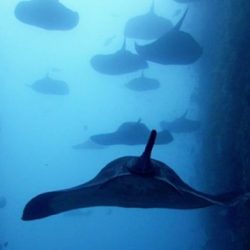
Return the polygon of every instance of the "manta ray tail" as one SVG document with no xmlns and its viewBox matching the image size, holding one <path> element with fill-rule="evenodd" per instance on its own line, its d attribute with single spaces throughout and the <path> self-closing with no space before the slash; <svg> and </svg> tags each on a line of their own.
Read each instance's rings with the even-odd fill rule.
<svg viewBox="0 0 250 250">
<path fill-rule="evenodd" d="M 175 26 L 176 31 L 177 30 L 180 30 L 181 27 L 187 14 L 188 10 L 188 8 L 187 8 L 182 17 L 179 21 Z"/>
<path fill-rule="evenodd" d="M 226 206 L 227 207 L 231 207 L 236 206 L 240 204 L 244 204 L 246 202 L 250 200 L 250 192 L 244 192 L 246 193 L 240 192 L 229 192 L 227 193 L 226 193 L 214 196 L 213 199 L 218 205 Z"/>
<path fill-rule="evenodd" d="M 152 130 L 146 146 L 144 151 L 141 157 L 142 158 L 147 161 L 150 161 L 151 155 L 152 150 L 155 143 L 156 138 L 157 134 L 156 130 Z"/>
<path fill-rule="evenodd" d="M 152 130 L 149 138 L 147 144 L 143 153 L 140 157 L 136 159 L 136 163 L 134 163 L 133 162 L 132 167 L 129 167 L 129 171 L 134 174 L 145 176 L 154 176 L 155 172 L 155 170 L 151 163 L 151 154 L 153 147 L 154 146 L 157 134 L 156 130 Z"/>
<path fill-rule="evenodd" d="M 234 196 L 235 197 L 231 197 L 233 198 L 227 202 L 227 205 L 232 206 L 236 206 L 240 204 L 244 204 L 246 202 L 250 200 L 250 192 L 248 192 L 243 194 L 242 194 Z"/>
</svg>

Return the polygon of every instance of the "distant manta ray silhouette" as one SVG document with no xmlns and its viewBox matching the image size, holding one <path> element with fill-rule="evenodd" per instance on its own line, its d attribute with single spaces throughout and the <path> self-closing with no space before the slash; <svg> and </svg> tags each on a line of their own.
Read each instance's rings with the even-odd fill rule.
<svg viewBox="0 0 250 250">
<path fill-rule="evenodd" d="M 165 18 L 156 15 L 154 8 L 154 2 L 153 0 L 151 8 L 149 12 L 143 15 L 137 16 L 130 19 L 128 21 L 126 24 L 124 33 L 125 37 L 138 39 L 149 40 L 153 40 L 158 38 L 166 32 L 172 29 L 173 25 L 171 21 Z"/>
<path fill-rule="evenodd" d="M 96 55 L 92 58 L 90 62 L 92 66 L 96 71 L 101 73 L 103 74 L 114 75 L 118 75 L 125 74 L 148 68 L 148 65 L 146 61 L 136 54 L 134 54 L 126 49 L 126 41 L 125 39 L 122 48 L 116 52 L 112 54 L 100 55 Z"/>
<path fill-rule="evenodd" d="M 170 122 L 162 121 L 161 120 L 160 125 L 162 129 L 166 129 L 173 133 L 188 133 L 196 131 L 201 127 L 201 125 L 200 121 L 193 120 L 186 118 L 188 112 L 186 111 L 182 116 Z"/>
<path fill-rule="evenodd" d="M 30 200 L 26 205 L 23 211 L 22 219 L 26 221 L 40 219 L 74 209 L 101 206 L 112 206 L 130 208 L 161 208 L 190 209 L 201 208 L 216 205 L 226 206 L 235 205 L 239 202 L 244 200 L 249 199 L 249 194 L 240 195 L 235 193 L 227 193 L 219 195 L 211 195 L 197 191 L 181 180 L 179 176 L 168 166 L 162 162 L 157 160 L 151 159 L 151 152 L 155 143 L 157 132 L 152 130 L 143 154 L 139 157 L 131 156 L 127 156 L 116 159 L 104 167 L 95 178 L 86 183 L 72 188 L 44 193 L 37 196 Z"/>
<path fill-rule="evenodd" d="M 199 59 L 203 51 L 201 47 L 194 39 L 190 34 L 179 30 L 180 29 L 186 16 L 188 9 L 186 11 L 180 20 L 174 28 L 167 32 L 155 41 L 147 45 L 141 46 L 135 43 L 135 48 L 137 52 L 140 56 L 146 60 L 165 65 L 185 65 L 193 63 Z"/>
<path fill-rule="evenodd" d="M 138 145 L 145 144 L 150 133 L 150 131 L 146 125 L 139 120 L 136 122 L 126 122 L 120 125 L 117 130 L 111 133 L 98 134 L 91 136 L 88 140 L 84 142 L 73 146 L 74 149 L 101 149 L 106 146 L 117 145 Z M 159 135 L 156 144 L 159 145 L 167 144 L 173 141 L 173 138 L 167 129 L 159 132 Z"/>
<path fill-rule="evenodd" d="M 100 134 L 91 136 L 90 140 L 98 144 L 103 145 L 138 145 L 145 144 L 147 141 L 148 136 L 150 135 L 150 131 L 147 126 L 143 123 L 142 124 L 141 119 L 140 119 L 136 122 L 126 122 L 120 125 L 117 130 L 111 133 Z M 157 140 L 156 139 L 156 144 L 159 145 L 167 144 L 173 141 L 173 137 L 172 136 L 168 130 L 164 130 L 159 132 Z"/>
<path fill-rule="evenodd" d="M 160 86 L 160 82 L 156 79 L 150 78 L 145 76 L 144 73 L 145 72 L 142 72 L 140 77 L 135 78 L 130 81 L 124 85 L 127 87 L 127 88 L 132 90 L 135 91 L 143 92 L 146 91 L 158 89 Z"/>
<path fill-rule="evenodd" d="M 69 93 L 69 89 L 67 83 L 63 81 L 59 80 L 55 80 L 50 77 L 48 73 L 45 77 L 36 81 L 32 84 L 30 85 L 26 85 L 28 86 L 34 90 L 34 91 L 39 92 L 43 94 L 63 95 L 67 95 Z"/>
<path fill-rule="evenodd" d="M 31 0 L 29 1 L 22 1 L 18 3 L 15 9 L 15 15 L 18 20 L 24 23 L 48 30 L 69 30 L 74 28 L 78 24 L 79 20 L 79 16 L 77 12 L 74 12 L 63 5 L 57 0 Z"/>
</svg>

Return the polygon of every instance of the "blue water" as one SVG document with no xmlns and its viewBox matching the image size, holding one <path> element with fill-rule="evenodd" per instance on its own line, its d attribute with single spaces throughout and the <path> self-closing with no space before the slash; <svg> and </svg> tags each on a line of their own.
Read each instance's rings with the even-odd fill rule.
<svg viewBox="0 0 250 250">
<path fill-rule="evenodd" d="M 39 193 L 76 186 L 93 178 L 107 163 L 116 158 L 127 155 L 140 155 L 144 146 L 114 146 L 97 150 L 73 150 L 72 145 L 85 141 L 93 134 L 112 132 L 122 123 L 128 121 L 136 121 L 140 118 L 150 128 L 160 129 L 159 124 L 160 120 L 173 120 L 188 110 L 190 118 L 198 118 L 199 112 L 198 107 L 190 105 L 190 97 L 197 83 L 196 71 L 193 65 L 185 66 L 166 66 L 150 63 L 150 68 L 146 71 L 148 76 L 159 79 L 162 87 L 154 91 L 142 93 L 132 92 L 123 85 L 141 74 L 139 72 L 118 76 L 103 75 L 93 70 L 89 62 L 92 56 L 99 53 L 112 53 L 120 48 L 123 42 L 123 31 L 126 21 L 133 16 L 147 12 L 151 4 L 150 0 L 101 0 L 82 1 L 70 0 L 60 1 L 69 8 L 77 11 L 81 17 L 77 27 L 69 31 L 48 31 L 19 22 L 14 15 L 14 10 L 19 0 L 0 1 L 0 78 L 1 138 L 0 142 L 1 180 L 1 194 L 7 198 L 7 206 L 0 210 L 0 242 L 9 241 L 8 250 L 67 250 L 71 249 L 98 250 L 133 250 L 137 249 L 150 250 L 179 250 L 200 249 L 206 240 L 206 233 L 203 229 L 202 215 L 204 210 L 185 211 L 164 209 L 158 209 L 92 208 L 85 209 L 90 214 L 69 216 L 61 214 L 41 220 L 26 222 L 21 220 L 23 208 L 30 199 Z M 200 183 L 196 181 L 197 173 L 194 164 L 197 155 L 191 153 L 193 148 L 198 151 L 197 135 L 191 134 L 174 135 L 174 140 L 171 144 L 154 147 L 153 158 L 163 161 L 173 168 L 186 182 L 195 187 L 202 189 Z M 70 88 L 70 94 L 65 96 L 42 95 L 31 90 L 27 85 L 45 76 L 49 72 L 55 78 L 67 82 Z M 175 24 L 179 18 L 174 16 L 176 10 L 187 6 L 170 1 L 158 0 L 156 7 L 157 14 L 170 18 Z M 184 30 L 192 31 L 193 17 L 191 12 L 183 26 Z M 131 38 L 128 42 L 128 49 L 134 52 L 134 42 Z M 116 35 L 110 45 L 104 46 L 106 40 Z"/>
</svg>

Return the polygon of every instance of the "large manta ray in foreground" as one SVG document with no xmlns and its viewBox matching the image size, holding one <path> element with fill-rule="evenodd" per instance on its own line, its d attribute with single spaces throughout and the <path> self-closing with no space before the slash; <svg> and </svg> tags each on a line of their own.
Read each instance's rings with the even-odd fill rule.
<svg viewBox="0 0 250 250">
<path fill-rule="evenodd" d="M 79 186 L 63 190 L 44 193 L 37 196 L 28 202 L 24 208 L 22 220 L 32 220 L 39 219 L 74 209 L 98 206 L 113 206 L 131 208 L 163 208 L 190 209 L 201 208 L 216 205 L 234 205 L 243 199 L 247 199 L 249 195 L 240 195 L 232 193 L 227 193 L 219 195 L 210 195 L 195 190 L 185 183 L 180 178 L 172 169 L 162 162 L 157 160 L 151 159 L 151 152 L 153 148 L 157 134 L 154 129 L 151 133 L 144 151 L 140 157 L 130 156 L 122 157 L 114 160 L 104 167 L 95 178 L 86 183 Z"/>
<path fill-rule="evenodd" d="M 185 65 L 193 63 L 199 59 L 203 51 L 201 47 L 189 33 L 181 31 L 180 29 L 183 23 L 188 10 L 187 9 L 183 16 L 173 29 L 167 32 L 155 41 L 149 44 L 142 46 L 135 44 L 135 48 L 138 54 L 145 60 L 165 65 Z"/>
<path fill-rule="evenodd" d="M 32 0 L 30 1 L 22 1 L 18 3 L 15 9 L 15 15 L 18 20 L 22 22 L 30 25 L 35 26 L 48 30 L 68 30 L 72 29 L 77 25 L 79 21 L 79 17 L 78 13 L 71 10 L 67 8 L 57 0 Z"/>
</svg>

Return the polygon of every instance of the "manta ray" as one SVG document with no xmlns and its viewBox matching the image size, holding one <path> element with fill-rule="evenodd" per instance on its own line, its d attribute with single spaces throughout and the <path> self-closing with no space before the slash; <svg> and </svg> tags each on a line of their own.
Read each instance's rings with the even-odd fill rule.
<svg viewBox="0 0 250 250">
<path fill-rule="evenodd" d="M 148 137 L 150 133 L 150 131 L 146 125 L 139 120 L 136 122 L 126 122 L 119 126 L 117 130 L 111 133 L 99 134 L 91 136 L 88 140 L 82 143 L 73 146 L 74 149 L 102 149 L 107 146 L 116 145 L 140 145 L 145 144 Z M 156 144 L 160 145 L 167 144 L 173 141 L 173 137 L 167 129 L 160 131 L 157 139 Z"/>
<path fill-rule="evenodd" d="M 152 40 L 157 39 L 166 32 L 173 28 L 173 25 L 171 21 L 165 18 L 159 16 L 155 14 L 154 5 L 154 1 L 149 12 L 143 15 L 137 16 L 128 20 L 126 24 L 124 33 L 125 37 L 130 38 L 148 40 Z"/>
<path fill-rule="evenodd" d="M 32 88 L 34 91 L 39 92 L 43 94 L 48 94 L 61 95 L 65 95 L 69 93 L 69 89 L 67 83 L 63 81 L 52 79 L 48 74 L 43 78 L 34 82 L 33 84 L 29 85 L 28 86 Z"/>
<path fill-rule="evenodd" d="M 18 3 L 15 9 L 15 15 L 18 20 L 26 24 L 39 27 L 48 30 L 68 30 L 72 29 L 77 25 L 79 21 L 79 17 L 78 13 L 71 10 L 67 8 L 57 0 L 32 0 L 28 1 L 22 1 Z"/>
<path fill-rule="evenodd" d="M 100 73 L 105 74 L 112 75 L 116 75 L 125 74 L 148 68 L 148 65 L 146 61 L 139 56 L 135 54 L 134 54 L 126 49 L 126 41 L 125 39 L 122 48 L 116 52 L 112 54 L 101 55 L 96 55 L 92 58 L 90 62 L 93 68 Z"/>
<path fill-rule="evenodd" d="M 179 22 L 171 30 L 167 32 L 155 41 L 147 45 L 141 46 L 135 43 L 135 48 L 138 54 L 147 61 L 151 61 L 159 64 L 168 65 L 185 65 L 193 63 L 199 59 L 203 51 L 201 47 L 194 39 L 189 33 L 180 30 L 180 29 L 185 18 L 188 10 L 186 10 Z"/>
<path fill-rule="evenodd" d="M 143 91 L 152 90 L 156 89 L 160 87 L 160 82 L 158 80 L 151 78 L 145 77 L 144 72 L 142 72 L 141 76 L 137 78 L 133 79 L 127 83 L 126 84 L 125 86 L 130 89 L 134 91 Z"/>
<path fill-rule="evenodd" d="M 188 112 L 186 111 L 182 116 L 178 118 L 173 121 L 169 122 L 163 121 L 160 122 L 160 125 L 162 129 L 166 129 L 174 133 L 188 133 L 196 131 L 200 128 L 201 124 L 199 121 L 193 120 L 186 118 Z"/>
<path fill-rule="evenodd" d="M 103 145 L 138 145 L 145 144 L 149 135 L 150 135 L 150 131 L 147 126 L 143 123 L 142 124 L 141 119 L 140 119 L 136 122 L 126 122 L 119 126 L 117 130 L 115 132 L 102 134 L 94 135 L 90 137 L 90 140 L 98 144 Z M 159 131 L 159 135 L 156 141 L 156 144 L 160 145 L 167 144 L 173 141 L 173 137 L 172 136 L 169 132 L 168 130 L 164 130 L 160 132 Z"/>
<path fill-rule="evenodd" d="M 43 193 L 31 199 L 25 206 L 23 211 L 22 220 L 26 221 L 39 219 L 75 209 L 100 206 L 111 206 L 129 208 L 161 208 L 184 209 L 192 209 L 208 207 L 214 205 L 228 206 L 237 204 L 241 200 L 249 198 L 249 195 L 240 195 L 236 193 L 226 193 L 218 195 L 212 195 L 201 192 L 194 189 L 187 184 L 168 166 L 162 162 L 151 158 L 151 153 L 156 140 L 157 132 L 152 130 L 144 151 L 141 156 L 127 156 L 118 158 L 112 161 L 108 164 L 91 180 L 81 185 L 71 188 Z"/>
</svg>

